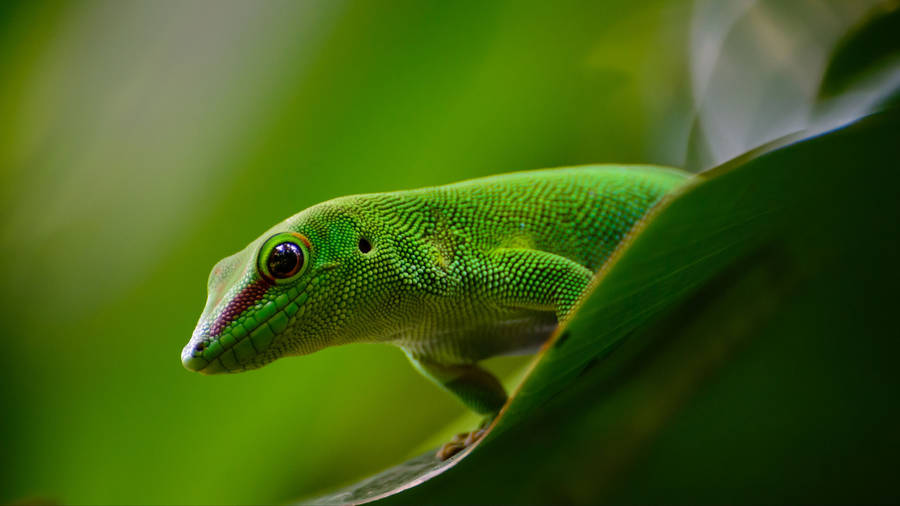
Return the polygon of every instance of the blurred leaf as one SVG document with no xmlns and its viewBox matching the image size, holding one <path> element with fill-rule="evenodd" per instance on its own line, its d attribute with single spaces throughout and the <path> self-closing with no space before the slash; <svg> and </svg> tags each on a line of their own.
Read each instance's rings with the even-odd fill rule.
<svg viewBox="0 0 900 506">
<path fill-rule="evenodd" d="M 868 431 L 869 427 L 897 424 L 897 403 L 878 402 L 899 385 L 889 358 L 898 347 L 890 335 L 888 298 L 881 298 L 897 279 L 895 238 L 882 232 L 896 226 L 900 215 L 897 199 L 879 188 L 896 188 L 899 177 L 886 161 L 897 160 L 900 114 L 893 110 L 838 131 L 799 142 L 740 163 L 727 164 L 708 173 L 658 211 L 603 273 L 592 295 L 538 357 L 534 367 L 484 440 L 468 453 L 440 466 L 426 455 L 355 487 L 312 502 L 357 502 L 396 491 L 390 502 L 404 503 L 661 501 L 763 502 L 840 500 L 860 494 L 870 501 L 897 500 L 896 492 L 884 487 L 897 468 L 891 453 L 870 451 L 879 443 L 898 449 L 897 431 Z M 777 405 L 746 390 L 768 383 L 792 392 L 800 374 L 822 374 L 822 367 L 830 384 L 845 388 L 805 394 L 868 414 L 861 417 L 824 417 L 800 398 Z M 772 340 L 797 326 L 816 325 L 805 312 L 788 310 L 804 296 L 822 309 L 821 319 L 855 321 L 847 311 L 861 298 L 876 304 L 864 307 L 866 326 L 824 363 L 813 349 L 846 339 L 844 325 L 789 336 L 796 342 Z M 758 367 L 731 389 L 717 394 L 723 405 L 691 419 L 703 390 L 744 366 L 745 353 L 756 346 L 767 346 L 756 364 L 793 362 L 788 369 Z M 753 477 L 753 485 L 742 479 L 723 480 L 709 487 L 703 474 L 689 473 L 699 463 L 683 449 L 653 446 L 679 417 L 687 426 L 668 433 L 684 444 L 730 465 L 719 473 Z M 778 422 L 784 419 L 804 420 L 817 442 L 831 441 L 831 450 L 794 452 Z M 749 437 L 741 444 L 716 447 L 702 437 L 706 429 L 722 433 L 765 431 L 766 437 Z M 736 399 L 756 403 L 758 421 L 736 418 L 727 407 Z M 880 359 L 863 364 L 848 347 L 873 351 Z M 656 475 L 636 463 L 658 450 Z M 867 177 L 857 177 L 845 169 L 854 164 L 871 168 Z M 791 457 L 781 462 L 761 459 L 752 452 Z M 860 383 L 859 373 L 881 378 L 881 384 Z M 667 479 L 666 468 L 683 479 Z M 804 352 L 783 356 L 796 346 Z M 850 442 L 837 440 L 852 433 Z"/>
<path fill-rule="evenodd" d="M 876 0 L 796 0 L 789 2 L 773 0 L 696 0 L 691 25 L 689 62 L 693 108 L 685 162 L 678 165 L 698 170 L 713 167 L 782 136 L 813 130 L 818 124 L 821 131 L 839 126 L 862 116 L 870 107 L 866 94 L 854 96 L 838 110 L 830 110 L 826 118 L 815 113 L 817 91 L 835 45 L 855 23 L 880 2 Z"/>
<path fill-rule="evenodd" d="M 852 85 L 867 77 L 892 68 L 896 69 L 900 61 L 900 38 L 897 33 L 900 29 L 900 2 L 893 1 L 878 6 L 856 26 L 841 38 L 836 47 L 822 79 L 819 90 L 819 101 L 846 91 Z"/>
</svg>

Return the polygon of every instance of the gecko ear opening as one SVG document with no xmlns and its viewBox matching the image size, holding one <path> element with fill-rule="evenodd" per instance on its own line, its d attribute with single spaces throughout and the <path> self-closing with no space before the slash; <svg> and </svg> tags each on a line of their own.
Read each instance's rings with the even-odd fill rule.
<svg viewBox="0 0 900 506">
<path fill-rule="evenodd" d="M 361 252 L 365 254 L 371 251 L 372 247 L 372 246 L 369 240 L 363 237 L 362 236 L 359 240 L 358 247 Z"/>
</svg>

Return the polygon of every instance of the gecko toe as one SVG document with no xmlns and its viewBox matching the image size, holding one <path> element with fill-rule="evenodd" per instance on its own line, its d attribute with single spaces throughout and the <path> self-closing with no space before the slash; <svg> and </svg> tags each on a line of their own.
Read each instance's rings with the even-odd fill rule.
<svg viewBox="0 0 900 506">
<path fill-rule="evenodd" d="M 436 453 L 437 458 L 443 461 L 448 459 L 477 442 L 484 434 L 486 431 L 484 428 L 470 432 L 457 434 L 448 442 L 441 446 Z"/>
</svg>

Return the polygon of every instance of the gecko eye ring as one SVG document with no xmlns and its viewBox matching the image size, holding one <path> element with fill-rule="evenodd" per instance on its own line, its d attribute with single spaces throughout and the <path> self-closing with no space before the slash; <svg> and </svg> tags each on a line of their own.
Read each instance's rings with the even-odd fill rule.
<svg viewBox="0 0 900 506">
<path fill-rule="evenodd" d="M 281 233 L 270 237 L 263 245 L 259 253 L 257 265 L 260 275 L 271 283 L 278 284 L 288 283 L 296 280 L 305 269 L 309 255 L 309 242 L 302 234 L 288 233 Z"/>
</svg>

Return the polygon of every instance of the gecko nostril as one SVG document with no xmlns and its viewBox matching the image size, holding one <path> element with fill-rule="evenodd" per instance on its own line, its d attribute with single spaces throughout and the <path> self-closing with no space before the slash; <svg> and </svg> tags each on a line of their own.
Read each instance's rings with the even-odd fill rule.
<svg viewBox="0 0 900 506">
<path fill-rule="evenodd" d="M 202 353 L 206 348 L 207 344 L 205 342 L 201 342 L 197 344 L 196 344 L 193 350 L 197 353 Z"/>
</svg>

